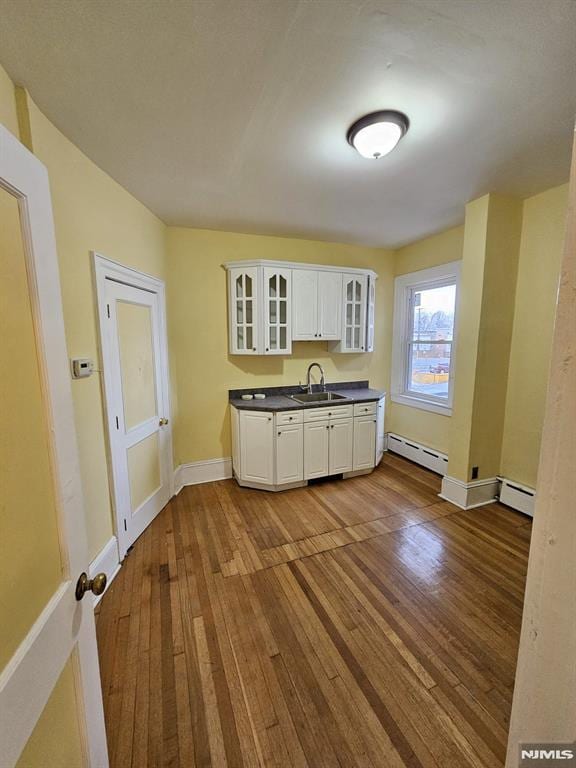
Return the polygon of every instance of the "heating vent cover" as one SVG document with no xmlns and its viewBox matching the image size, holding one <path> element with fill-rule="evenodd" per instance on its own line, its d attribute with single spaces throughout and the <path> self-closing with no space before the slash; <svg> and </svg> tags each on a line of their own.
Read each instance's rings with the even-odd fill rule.
<svg viewBox="0 0 576 768">
<path fill-rule="evenodd" d="M 388 450 L 403 456 L 443 476 L 447 473 L 448 458 L 446 455 L 408 439 L 393 433 L 388 433 Z"/>
<path fill-rule="evenodd" d="M 501 485 L 499 500 L 504 504 L 532 517 L 534 516 L 535 496 L 535 490 L 504 478 L 499 478 Z"/>
</svg>

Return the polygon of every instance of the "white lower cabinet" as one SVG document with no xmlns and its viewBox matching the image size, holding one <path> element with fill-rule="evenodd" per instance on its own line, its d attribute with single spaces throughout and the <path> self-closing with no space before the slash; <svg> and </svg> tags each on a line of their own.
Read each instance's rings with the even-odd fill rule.
<svg viewBox="0 0 576 768">
<path fill-rule="evenodd" d="M 240 433 L 239 437 L 240 455 L 241 479 L 255 483 L 269 485 L 274 484 L 274 433 L 273 414 L 268 412 L 240 411 Z"/>
<path fill-rule="evenodd" d="M 323 421 L 309 422 L 304 424 L 304 480 L 327 476 L 329 473 L 329 440 L 330 424 L 328 420 Z"/>
<path fill-rule="evenodd" d="M 332 475 L 352 471 L 353 467 L 353 445 L 354 423 L 354 419 L 339 419 L 330 421 L 329 442 L 329 474 Z"/>
<path fill-rule="evenodd" d="M 370 471 L 378 463 L 383 451 L 384 431 L 384 397 L 379 402 L 363 403 L 274 413 L 263 411 L 232 409 L 232 438 L 234 475 L 241 485 L 276 490 L 305 484 L 308 480 L 341 474 L 348 477 L 352 473 Z"/>
<path fill-rule="evenodd" d="M 369 469 L 374 467 L 375 461 L 376 425 L 377 420 L 376 415 L 368 415 L 354 418 L 354 440 L 353 463 L 353 471 Z"/>
<path fill-rule="evenodd" d="M 294 425 L 277 427 L 276 442 L 276 484 L 284 484 L 297 482 L 304 480 L 303 473 L 304 456 L 303 447 L 303 424 L 296 424 Z"/>
</svg>

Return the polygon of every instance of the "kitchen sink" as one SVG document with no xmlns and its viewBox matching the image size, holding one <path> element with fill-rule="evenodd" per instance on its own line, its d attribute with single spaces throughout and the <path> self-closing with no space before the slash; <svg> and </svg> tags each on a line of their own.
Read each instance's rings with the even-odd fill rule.
<svg viewBox="0 0 576 768">
<path fill-rule="evenodd" d="M 339 400 L 344 400 L 349 399 L 345 396 L 332 392 L 317 392 L 315 393 L 307 393 L 290 395 L 291 399 L 295 400 L 296 402 L 303 403 L 327 402 Z"/>
</svg>

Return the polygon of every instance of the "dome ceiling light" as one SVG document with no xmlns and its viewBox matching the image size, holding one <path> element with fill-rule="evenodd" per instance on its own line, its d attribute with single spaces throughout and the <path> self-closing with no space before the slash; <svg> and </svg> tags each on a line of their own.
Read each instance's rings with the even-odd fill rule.
<svg viewBox="0 0 576 768">
<path fill-rule="evenodd" d="M 364 116 L 351 125 L 347 133 L 347 142 L 356 149 L 362 157 L 370 159 L 379 159 L 392 151 L 409 128 L 409 121 L 406 115 L 394 110 L 384 110 L 371 113 Z"/>
</svg>

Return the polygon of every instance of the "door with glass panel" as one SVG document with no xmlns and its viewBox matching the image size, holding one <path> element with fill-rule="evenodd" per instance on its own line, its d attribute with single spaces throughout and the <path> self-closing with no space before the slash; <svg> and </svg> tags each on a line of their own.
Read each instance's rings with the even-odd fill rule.
<svg viewBox="0 0 576 768">
<path fill-rule="evenodd" d="M 366 340 L 367 278 L 365 275 L 357 275 L 343 274 L 343 303 L 344 307 L 343 328 L 341 351 L 346 352 L 365 352 Z"/>
<path fill-rule="evenodd" d="M 167 362 L 165 337 L 162 326 L 161 305 L 163 294 L 106 278 L 105 283 L 105 302 L 103 346 L 103 356 L 119 547 L 121 557 L 166 504 L 171 496 L 171 448 L 166 366 Z"/>
<path fill-rule="evenodd" d="M 258 324 L 259 312 L 259 284 L 258 277 L 259 273 L 257 267 L 231 269 L 229 277 L 229 297 L 231 310 L 230 335 L 230 347 L 232 354 L 259 354 L 259 328 Z"/>
<path fill-rule="evenodd" d="M 265 308 L 264 339 L 266 354 L 291 354 L 291 318 L 290 314 L 291 308 L 291 270 L 264 268 L 263 273 L 264 301 Z"/>
</svg>

